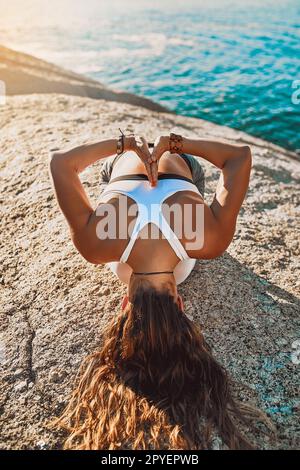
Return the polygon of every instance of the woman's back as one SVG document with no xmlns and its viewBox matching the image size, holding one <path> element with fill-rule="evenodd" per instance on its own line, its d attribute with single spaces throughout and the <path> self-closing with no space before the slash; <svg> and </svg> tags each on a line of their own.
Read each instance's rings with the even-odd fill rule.
<svg viewBox="0 0 300 470">
<path fill-rule="evenodd" d="M 166 267 L 174 269 L 174 274 L 178 284 L 186 278 L 193 267 L 203 245 L 204 231 L 204 204 L 203 196 L 193 181 L 191 172 L 186 162 L 178 154 L 172 155 L 167 152 L 159 162 L 158 181 L 156 187 L 151 187 L 143 165 L 140 160 L 134 152 L 125 152 L 112 169 L 111 180 L 101 195 L 97 211 L 97 217 L 90 221 L 91 226 L 96 226 L 97 235 L 101 244 L 106 244 L 106 263 L 126 284 L 132 270 L 139 270 L 142 265 L 144 271 L 154 271 Z M 94 252 L 96 257 L 97 248 L 94 244 Z M 151 252 L 151 257 L 144 255 Z M 207 220 L 207 227 L 211 226 Z M 121 267 L 120 263 L 127 263 Z"/>
</svg>

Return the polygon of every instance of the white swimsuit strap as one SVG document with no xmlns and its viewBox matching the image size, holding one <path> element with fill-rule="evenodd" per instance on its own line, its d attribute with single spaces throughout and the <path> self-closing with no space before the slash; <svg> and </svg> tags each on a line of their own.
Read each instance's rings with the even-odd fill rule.
<svg viewBox="0 0 300 470">
<path fill-rule="evenodd" d="M 139 234 L 143 227 L 149 223 L 155 224 L 160 229 L 162 233 L 168 241 L 177 256 L 180 260 L 189 259 L 189 256 L 186 251 L 182 244 L 178 238 L 175 233 L 167 222 L 160 208 L 156 211 L 152 210 L 151 214 L 152 218 L 150 218 L 150 214 L 145 213 L 138 204 L 139 213 L 130 239 L 120 259 L 121 262 L 125 263 L 129 256 L 136 240 Z"/>
<path fill-rule="evenodd" d="M 162 212 L 159 214 L 161 215 L 158 226 L 169 243 L 180 260 L 188 259 L 189 257 L 185 249 L 175 233 L 167 222 Z"/>
<path fill-rule="evenodd" d="M 124 182 L 120 181 L 117 188 L 108 188 L 102 193 L 100 201 L 105 202 L 107 196 L 111 193 L 117 193 L 125 195 L 135 200 L 135 201 L 138 206 L 138 214 L 134 228 L 129 241 L 120 259 L 120 262 L 126 263 L 139 233 L 146 224 L 150 223 L 154 223 L 161 231 L 170 244 L 176 254 L 180 260 L 190 259 L 184 247 L 176 235 L 167 222 L 161 211 L 161 206 L 167 198 L 176 192 L 187 190 L 187 188 L 181 187 L 182 188 L 176 187 L 176 189 L 165 191 L 156 211 L 151 210 L 151 218 L 148 210 L 144 211 L 145 207 L 144 205 L 140 205 L 138 200 L 135 198 L 135 194 L 126 188 L 121 189 L 119 184 Z M 199 193 L 198 189 L 193 184 L 187 183 L 188 190 Z"/>
<path fill-rule="evenodd" d="M 127 245 L 120 258 L 120 262 L 126 263 L 134 244 L 143 225 L 144 225 L 139 211 L 134 227 L 134 228 L 129 241 Z"/>
</svg>

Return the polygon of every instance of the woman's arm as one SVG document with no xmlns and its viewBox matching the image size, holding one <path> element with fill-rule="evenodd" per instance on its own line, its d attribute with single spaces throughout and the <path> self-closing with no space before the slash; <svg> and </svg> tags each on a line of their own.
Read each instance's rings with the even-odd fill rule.
<svg viewBox="0 0 300 470">
<path fill-rule="evenodd" d="M 82 172 L 86 168 L 97 161 L 110 156 L 117 153 L 117 139 L 108 139 L 96 143 L 90 144 L 85 144 L 62 152 L 60 151 L 53 152 L 50 164 L 51 168 L 58 164 L 63 164 L 68 166 L 70 170 L 74 171 L 78 174 Z"/>
<path fill-rule="evenodd" d="M 110 156 L 117 153 L 117 139 L 108 139 L 92 144 L 82 145 L 66 151 L 56 151 L 51 154 L 50 163 L 50 170 L 59 205 L 73 231 L 81 230 L 88 222 L 93 210 L 78 176 L 84 169 L 99 160 Z M 155 184 L 155 170 L 157 166 L 155 163 L 150 165 L 149 160 L 151 157 L 146 140 L 143 136 L 140 136 L 140 141 L 134 136 L 126 136 L 124 139 L 124 151 L 135 151 L 144 164 L 151 184 Z"/>
<path fill-rule="evenodd" d="M 86 226 L 93 211 L 88 197 L 78 176 L 85 168 L 99 160 L 107 157 L 116 153 L 117 143 L 117 139 L 109 139 L 93 144 L 79 146 L 63 152 L 52 152 L 50 160 L 50 171 L 58 203 L 68 222 L 72 234 L 82 231 Z"/>
<path fill-rule="evenodd" d="M 250 152 L 249 146 L 244 146 L 234 145 L 217 141 L 210 141 L 202 139 L 191 139 L 183 137 L 183 152 L 204 158 L 205 159 L 217 167 L 222 170 L 227 163 L 235 160 L 246 157 L 245 155 L 249 156 Z"/>
<path fill-rule="evenodd" d="M 204 158 L 221 170 L 221 172 L 214 199 L 211 206 L 214 215 L 222 221 L 228 222 L 228 218 L 234 219 L 238 214 L 240 208 L 245 196 L 249 183 L 250 172 L 252 163 L 250 146 L 241 146 L 218 142 L 203 140 L 196 140 L 183 138 L 183 152 Z"/>
</svg>

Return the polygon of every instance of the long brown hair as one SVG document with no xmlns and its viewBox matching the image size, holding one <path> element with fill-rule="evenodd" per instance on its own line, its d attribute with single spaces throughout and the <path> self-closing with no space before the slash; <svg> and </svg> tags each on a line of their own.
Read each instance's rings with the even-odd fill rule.
<svg viewBox="0 0 300 470">
<path fill-rule="evenodd" d="M 67 430 L 68 436 L 64 444 L 65 449 L 210 449 L 216 434 L 229 449 L 252 449 L 254 445 L 244 432 L 252 436 L 256 431 L 256 422 L 261 421 L 269 430 L 273 426 L 264 413 L 250 405 L 241 402 L 232 395 L 230 379 L 224 367 L 215 360 L 199 327 L 186 316 L 166 289 L 156 290 L 144 280 L 136 290 L 134 296 L 117 318 L 110 322 L 103 333 L 104 343 L 101 349 L 89 355 L 82 363 L 70 401 L 60 417 L 54 421 L 55 425 Z"/>
</svg>

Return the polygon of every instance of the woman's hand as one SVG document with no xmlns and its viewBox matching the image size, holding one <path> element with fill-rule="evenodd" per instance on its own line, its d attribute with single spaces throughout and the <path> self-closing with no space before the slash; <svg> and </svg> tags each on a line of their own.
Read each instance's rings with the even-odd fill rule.
<svg viewBox="0 0 300 470">
<path fill-rule="evenodd" d="M 169 136 L 161 136 L 157 137 L 154 143 L 154 146 L 151 157 L 151 161 L 158 164 L 159 160 L 163 154 L 164 153 L 169 150 Z"/>
<path fill-rule="evenodd" d="M 158 161 L 152 161 L 152 156 L 149 149 L 148 144 L 146 140 L 143 136 L 136 136 L 132 137 L 125 137 L 125 150 L 130 150 L 135 151 L 145 166 L 149 181 L 152 186 L 156 186 L 157 182 L 158 170 Z"/>
</svg>

